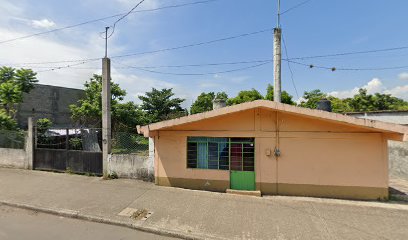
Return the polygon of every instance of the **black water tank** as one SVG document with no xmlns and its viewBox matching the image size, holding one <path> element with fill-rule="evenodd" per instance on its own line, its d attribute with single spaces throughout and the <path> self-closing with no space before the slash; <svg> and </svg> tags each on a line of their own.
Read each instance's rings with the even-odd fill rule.
<svg viewBox="0 0 408 240">
<path fill-rule="evenodd" d="M 331 101 L 330 101 L 326 99 L 321 99 L 317 104 L 317 109 L 320 110 L 329 112 L 333 112 L 332 111 Z"/>
</svg>

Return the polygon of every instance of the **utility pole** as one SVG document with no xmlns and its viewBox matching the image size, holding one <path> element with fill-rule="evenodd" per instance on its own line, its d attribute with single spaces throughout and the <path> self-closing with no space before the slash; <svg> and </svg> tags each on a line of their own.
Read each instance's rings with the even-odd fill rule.
<svg viewBox="0 0 408 240">
<path fill-rule="evenodd" d="M 281 63 L 282 59 L 281 48 L 281 38 L 280 17 L 280 0 L 278 0 L 278 7 L 277 22 L 277 26 L 274 30 L 274 58 L 273 56 L 274 64 L 274 101 L 277 102 L 281 102 Z"/>
<path fill-rule="evenodd" d="M 106 41 L 105 42 L 105 56 L 102 60 L 102 140 L 103 172 L 104 177 L 107 177 L 109 173 L 108 164 L 108 158 L 111 151 L 111 88 L 110 84 L 111 76 L 111 65 L 110 60 L 107 56 L 108 35 L 107 35 L 109 27 L 106 27 L 105 34 Z"/>
</svg>

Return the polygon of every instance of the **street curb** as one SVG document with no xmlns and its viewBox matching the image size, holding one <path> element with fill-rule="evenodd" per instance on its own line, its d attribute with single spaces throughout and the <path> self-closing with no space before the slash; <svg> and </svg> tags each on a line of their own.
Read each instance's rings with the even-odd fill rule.
<svg viewBox="0 0 408 240">
<path fill-rule="evenodd" d="M 154 227 L 146 226 L 142 226 L 137 224 L 133 224 L 129 222 L 120 221 L 102 217 L 98 217 L 90 215 L 82 214 L 77 211 L 70 210 L 64 209 L 57 209 L 41 207 L 18 203 L 14 203 L 6 201 L 0 200 L 0 205 L 4 205 L 17 208 L 35 211 L 53 215 L 76 219 L 84 220 L 86 221 L 100 223 L 124 227 L 141 231 L 158 235 L 163 236 L 178 238 L 188 240 L 218 239 L 224 239 L 213 236 L 191 236 L 195 234 L 188 235 L 182 232 L 175 231 L 158 228 Z"/>
<path fill-rule="evenodd" d="M 408 197 L 407 195 L 395 194 L 390 194 L 390 197 L 392 197 L 394 201 L 395 200 L 403 202 L 408 202 Z"/>
<path fill-rule="evenodd" d="M 391 200 L 386 202 L 372 201 L 349 200 L 343 199 L 318 198 L 316 197 L 304 197 L 282 196 L 267 196 L 266 198 L 279 200 L 283 200 L 289 202 L 305 202 L 314 203 L 331 204 L 345 206 L 367 207 L 372 208 L 388 209 L 393 210 L 397 210 L 408 211 L 408 206 L 407 202 L 400 198 L 398 199 L 394 196 L 395 200 Z"/>
</svg>

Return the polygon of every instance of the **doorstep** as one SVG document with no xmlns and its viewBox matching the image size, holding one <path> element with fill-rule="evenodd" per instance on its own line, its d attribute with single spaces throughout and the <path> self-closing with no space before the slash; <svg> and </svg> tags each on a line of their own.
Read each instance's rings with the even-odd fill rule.
<svg viewBox="0 0 408 240">
<path fill-rule="evenodd" d="M 254 196 L 261 197 L 261 191 L 252 191 L 240 190 L 228 189 L 227 188 L 226 193 L 230 194 L 245 195 L 250 196 Z"/>
</svg>

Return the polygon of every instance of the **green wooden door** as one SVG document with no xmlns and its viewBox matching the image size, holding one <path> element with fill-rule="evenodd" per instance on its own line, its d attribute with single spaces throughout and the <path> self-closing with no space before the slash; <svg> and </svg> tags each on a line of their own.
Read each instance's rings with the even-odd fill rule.
<svg viewBox="0 0 408 240">
<path fill-rule="evenodd" d="M 246 190 L 251 191 L 256 190 L 255 179 L 254 164 L 255 160 L 254 151 L 254 142 L 230 142 L 230 185 L 231 189 L 238 190 Z"/>
</svg>

